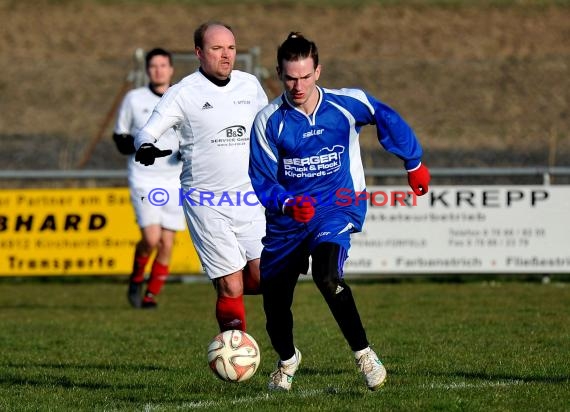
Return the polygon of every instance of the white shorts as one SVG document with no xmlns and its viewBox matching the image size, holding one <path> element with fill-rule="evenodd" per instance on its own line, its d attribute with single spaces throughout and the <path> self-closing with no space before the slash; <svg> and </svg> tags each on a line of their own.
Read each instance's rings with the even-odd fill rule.
<svg viewBox="0 0 570 412">
<path fill-rule="evenodd" d="M 179 188 L 169 188 L 168 191 L 156 186 L 151 188 L 135 187 L 131 188 L 130 193 L 131 202 L 134 209 L 138 226 L 142 228 L 155 224 L 159 224 L 162 228 L 174 231 L 182 231 L 186 229 L 186 224 L 183 210 L 178 201 L 179 193 Z"/>
<path fill-rule="evenodd" d="M 263 246 L 261 241 L 265 233 L 265 221 L 264 210 L 261 205 L 251 206 L 246 205 L 238 206 L 217 206 L 191 205 L 186 198 L 183 207 L 191 237 L 206 274 L 211 279 L 219 278 L 238 271 L 244 268 L 248 261 L 260 258 Z"/>
</svg>

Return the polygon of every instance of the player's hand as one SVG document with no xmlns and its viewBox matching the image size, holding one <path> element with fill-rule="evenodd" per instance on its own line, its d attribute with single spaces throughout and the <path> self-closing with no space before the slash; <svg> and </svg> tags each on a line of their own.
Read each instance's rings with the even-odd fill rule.
<svg viewBox="0 0 570 412">
<path fill-rule="evenodd" d="M 312 197 L 308 196 L 296 196 L 298 197 L 287 199 L 284 208 L 284 213 L 292 218 L 297 222 L 306 223 L 310 221 L 315 215 L 315 211 L 314 204 L 316 203 L 316 199 Z"/>
<path fill-rule="evenodd" d="M 172 150 L 161 150 L 157 148 L 157 147 L 150 143 L 143 143 L 137 151 L 135 155 L 135 160 L 146 166 L 153 165 L 156 158 L 168 156 L 172 153 Z"/>
<path fill-rule="evenodd" d="M 413 191 L 417 196 L 421 196 L 427 193 L 429 189 L 428 187 L 431 177 L 428 168 L 421 163 L 418 168 L 412 171 L 408 171 L 408 182 Z"/>
<path fill-rule="evenodd" d="M 134 136 L 127 134 L 121 134 L 113 133 L 113 139 L 120 153 L 125 155 L 129 155 L 135 153 L 136 151 L 134 144 Z"/>
</svg>

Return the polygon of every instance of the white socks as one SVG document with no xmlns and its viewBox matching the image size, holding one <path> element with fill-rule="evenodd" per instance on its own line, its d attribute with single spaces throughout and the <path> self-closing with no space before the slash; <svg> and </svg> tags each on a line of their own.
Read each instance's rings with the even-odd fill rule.
<svg viewBox="0 0 570 412">
<path fill-rule="evenodd" d="M 298 362 L 297 358 L 295 353 L 290 359 L 286 360 L 285 361 L 281 360 L 281 364 L 284 366 L 290 366 Z"/>
</svg>

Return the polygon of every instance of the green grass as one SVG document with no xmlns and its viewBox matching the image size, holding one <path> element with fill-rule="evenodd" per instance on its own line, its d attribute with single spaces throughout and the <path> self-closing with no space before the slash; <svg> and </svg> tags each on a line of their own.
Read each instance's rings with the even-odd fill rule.
<svg viewBox="0 0 570 412">
<path fill-rule="evenodd" d="M 168 283 L 161 297 L 158 311 L 138 311 L 127 307 L 124 283 L 114 281 L 78 282 L 1 281 L 0 289 L 0 410 L 19 411 L 137 410 L 160 411 L 180 410 L 339 411 L 422 411 L 431 410 L 454 411 L 567 411 L 570 403 L 570 283 L 494 282 L 441 283 L 419 282 L 388 283 L 352 281 L 351 285 L 371 342 L 388 369 L 389 379 L 384 388 L 374 393 L 367 391 L 352 361 L 352 356 L 325 304 L 311 282 L 300 282 L 294 304 L 296 344 L 303 352 L 303 362 L 290 393 L 267 393 L 266 384 L 276 358 L 266 335 L 260 297 L 248 297 L 248 331 L 260 342 L 262 363 L 254 378 L 239 384 L 229 384 L 216 379 L 206 366 L 206 346 L 217 330 L 214 318 L 214 291 L 209 283 Z"/>
</svg>

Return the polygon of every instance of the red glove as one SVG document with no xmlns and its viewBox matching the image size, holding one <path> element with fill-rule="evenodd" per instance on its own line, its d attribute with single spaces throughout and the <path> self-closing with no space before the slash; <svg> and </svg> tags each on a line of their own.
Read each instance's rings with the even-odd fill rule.
<svg viewBox="0 0 570 412">
<path fill-rule="evenodd" d="M 285 202 L 284 209 L 284 213 L 292 218 L 297 222 L 306 223 L 310 221 L 315 215 L 315 211 L 314 204 L 316 203 L 316 199 L 312 197 L 308 196 L 296 196 L 298 197 L 287 199 Z"/>
<path fill-rule="evenodd" d="M 408 182 L 410 186 L 414 192 L 417 196 L 422 196 L 428 192 L 428 187 L 431 177 L 428 168 L 421 164 L 418 168 L 412 171 L 408 171 Z"/>
</svg>

